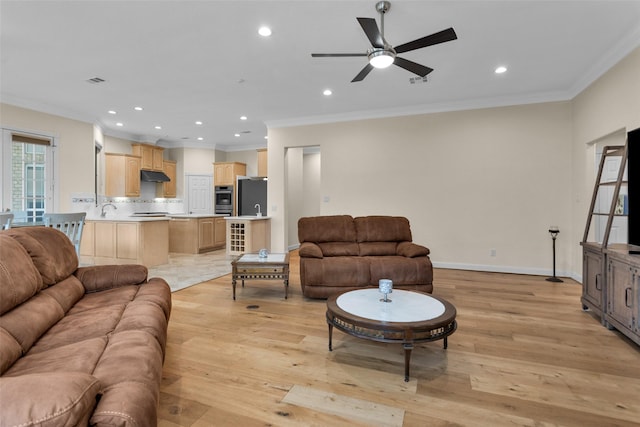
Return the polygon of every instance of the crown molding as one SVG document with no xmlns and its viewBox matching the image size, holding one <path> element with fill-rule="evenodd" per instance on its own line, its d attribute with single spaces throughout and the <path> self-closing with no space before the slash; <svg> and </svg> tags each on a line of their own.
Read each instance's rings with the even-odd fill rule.
<svg viewBox="0 0 640 427">
<path fill-rule="evenodd" d="M 491 108 L 564 101 L 572 99 L 569 92 L 546 92 L 511 96 L 476 99 L 455 102 L 434 104 L 427 104 L 396 108 L 342 113 L 338 114 L 301 117 L 297 118 L 280 120 L 273 120 L 265 122 L 268 129 L 282 128 L 300 126 L 341 122 L 387 118 L 416 115 Z"/>
</svg>

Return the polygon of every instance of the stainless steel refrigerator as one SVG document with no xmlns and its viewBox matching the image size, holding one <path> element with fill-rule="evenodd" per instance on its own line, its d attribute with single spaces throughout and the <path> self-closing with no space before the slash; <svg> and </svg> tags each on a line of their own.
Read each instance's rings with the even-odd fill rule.
<svg viewBox="0 0 640 427">
<path fill-rule="evenodd" d="M 255 216 L 259 210 L 254 205 L 259 204 L 263 216 L 266 216 L 267 206 L 267 181 L 263 178 L 238 179 L 238 207 L 237 214 L 241 216 L 246 215 L 250 215 Z"/>
</svg>

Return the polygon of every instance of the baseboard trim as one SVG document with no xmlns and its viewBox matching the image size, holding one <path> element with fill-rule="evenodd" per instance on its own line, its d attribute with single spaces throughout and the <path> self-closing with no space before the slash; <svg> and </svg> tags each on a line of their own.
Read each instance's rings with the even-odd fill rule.
<svg viewBox="0 0 640 427">
<path fill-rule="evenodd" d="M 432 261 L 434 267 L 438 268 L 447 269 L 465 270 L 515 274 L 534 275 L 551 277 L 553 273 L 552 270 L 547 269 L 504 266 L 473 264 L 468 264 L 444 262 Z M 556 276 L 563 278 L 566 277 L 574 280 L 581 284 L 582 280 L 582 277 L 571 273 L 561 271 L 556 273 Z"/>
</svg>

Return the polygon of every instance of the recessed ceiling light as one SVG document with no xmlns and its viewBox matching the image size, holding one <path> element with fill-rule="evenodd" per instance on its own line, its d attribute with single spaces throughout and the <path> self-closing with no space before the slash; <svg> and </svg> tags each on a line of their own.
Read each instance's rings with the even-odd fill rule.
<svg viewBox="0 0 640 427">
<path fill-rule="evenodd" d="M 108 113 L 114 115 L 116 114 L 116 111 L 112 110 L 109 110 Z"/>
<path fill-rule="evenodd" d="M 270 36 L 272 33 L 271 29 L 269 27 L 263 26 L 259 28 L 258 32 L 260 36 L 266 37 Z"/>
<path fill-rule="evenodd" d="M 115 124 L 117 125 L 116 126 L 120 127 L 124 126 L 123 123 L 119 122 Z"/>
<path fill-rule="evenodd" d="M 268 136 L 264 136 L 264 139 L 268 139 Z"/>
<path fill-rule="evenodd" d="M 204 123 L 201 121 L 196 121 L 195 124 L 197 125 L 201 125 Z"/>
<path fill-rule="evenodd" d="M 162 127 L 158 125 L 154 127 L 155 129 L 160 130 L 162 129 Z"/>
<path fill-rule="evenodd" d="M 202 137 L 198 137 L 197 140 L 199 141 L 203 141 L 204 138 Z"/>
<path fill-rule="evenodd" d="M 138 111 L 142 111 L 143 109 L 142 107 L 138 106 L 137 106 L 133 108 L 135 109 L 134 110 Z"/>
<path fill-rule="evenodd" d="M 500 66 L 496 68 L 495 71 L 496 74 L 501 74 L 506 72 L 507 70 L 508 69 L 504 66 Z"/>
<path fill-rule="evenodd" d="M 326 89 L 323 91 L 323 95 L 328 96 L 332 95 L 332 91 L 330 89 Z"/>
<path fill-rule="evenodd" d="M 239 133 L 235 133 L 234 136 L 236 137 L 240 137 L 240 134 Z"/>
<path fill-rule="evenodd" d="M 240 120 L 247 120 L 247 116 L 242 116 L 241 115 Z"/>
</svg>

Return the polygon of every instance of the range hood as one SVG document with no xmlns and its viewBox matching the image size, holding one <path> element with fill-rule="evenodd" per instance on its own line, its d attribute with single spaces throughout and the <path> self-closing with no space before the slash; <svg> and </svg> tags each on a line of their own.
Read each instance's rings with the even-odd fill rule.
<svg viewBox="0 0 640 427">
<path fill-rule="evenodd" d="M 140 170 L 140 177 L 141 181 L 150 182 L 169 182 L 170 179 L 165 173 L 158 171 Z"/>
</svg>

